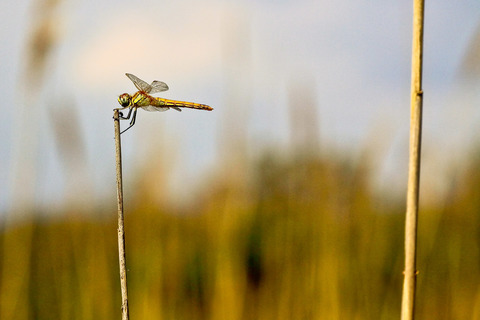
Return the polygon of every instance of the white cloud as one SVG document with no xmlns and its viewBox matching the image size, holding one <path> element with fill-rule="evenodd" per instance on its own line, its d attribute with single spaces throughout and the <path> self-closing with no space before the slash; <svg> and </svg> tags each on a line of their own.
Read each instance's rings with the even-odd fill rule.
<svg viewBox="0 0 480 320">
<path fill-rule="evenodd" d="M 197 8 L 190 8 L 190 12 L 195 12 L 199 15 L 180 14 L 176 15 L 178 8 L 171 14 L 159 17 L 160 10 L 141 11 L 124 8 L 113 10 L 111 16 L 98 25 L 86 30 L 90 34 L 77 52 L 74 58 L 73 73 L 78 76 L 80 82 L 88 87 L 100 89 L 115 78 L 115 85 L 119 84 L 119 79 L 126 80 L 118 75 L 128 72 L 136 74 L 147 81 L 155 79 L 164 80 L 174 77 L 198 77 L 218 67 L 220 59 L 220 50 L 219 17 L 221 13 L 219 8 L 206 8 L 202 5 Z M 124 17 L 128 17 L 127 24 Z"/>
</svg>

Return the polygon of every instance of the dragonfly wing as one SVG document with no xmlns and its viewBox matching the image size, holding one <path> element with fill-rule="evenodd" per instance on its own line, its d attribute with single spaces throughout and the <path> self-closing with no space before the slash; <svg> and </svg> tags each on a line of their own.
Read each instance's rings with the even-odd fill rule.
<svg viewBox="0 0 480 320">
<path fill-rule="evenodd" d="M 169 88 L 167 84 L 161 81 L 154 80 L 151 85 L 150 84 L 151 90 L 149 93 L 152 94 L 160 92 L 167 91 Z"/>
<path fill-rule="evenodd" d="M 161 107 L 149 105 L 141 108 L 147 111 L 156 111 L 161 112 L 169 110 L 169 107 Z"/>
<path fill-rule="evenodd" d="M 138 90 L 143 91 L 147 93 L 150 93 L 152 89 L 152 86 L 139 78 L 132 74 L 126 73 L 126 75 L 134 84 Z"/>
</svg>

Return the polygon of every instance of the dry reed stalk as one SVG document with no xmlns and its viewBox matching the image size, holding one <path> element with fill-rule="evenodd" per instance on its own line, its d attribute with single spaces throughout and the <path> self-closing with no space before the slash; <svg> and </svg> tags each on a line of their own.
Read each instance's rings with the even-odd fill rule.
<svg viewBox="0 0 480 320">
<path fill-rule="evenodd" d="M 122 300 L 122 320 L 128 320 L 129 318 L 128 298 L 127 287 L 126 262 L 125 245 L 124 219 L 123 206 L 123 184 L 122 175 L 121 152 L 120 127 L 119 118 L 119 113 L 118 109 L 114 109 L 114 126 L 115 130 L 116 160 L 117 190 L 118 220 L 118 227 L 117 231 L 118 235 L 119 263 Z"/>
<path fill-rule="evenodd" d="M 424 9 L 424 0 L 414 0 L 413 34 L 412 59 L 411 98 L 411 111 L 410 134 L 408 184 L 405 229 L 405 263 L 401 319 L 408 320 L 414 319 L 416 278 L 417 273 L 416 266 L 416 253 L 417 231 L 419 196 L 420 163 L 421 153 L 422 110 L 423 106 L 422 77 L 423 43 Z"/>
</svg>

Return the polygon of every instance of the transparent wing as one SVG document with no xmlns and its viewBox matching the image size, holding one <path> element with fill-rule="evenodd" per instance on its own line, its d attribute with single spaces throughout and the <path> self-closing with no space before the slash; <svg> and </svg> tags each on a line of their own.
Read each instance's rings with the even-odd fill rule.
<svg viewBox="0 0 480 320">
<path fill-rule="evenodd" d="M 150 106 L 145 106 L 141 108 L 147 111 L 156 111 L 161 112 L 166 111 L 170 109 L 169 107 L 160 107 L 154 106 L 148 105 Z"/>
<path fill-rule="evenodd" d="M 138 90 L 146 92 L 146 93 L 150 93 L 152 89 L 152 86 L 147 83 L 139 78 L 132 74 L 126 73 L 126 75 L 134 84 Z"/>
<path fill-rule="evenodd" d="M 167 91 L 169 88 L 167 84 L 161 81 L 154 80 L 156 81 L 153 81 L 151 85 L 150 84 L 151 89 L 149 93 L 152 94 L 160 92 Z"/>
</svg>

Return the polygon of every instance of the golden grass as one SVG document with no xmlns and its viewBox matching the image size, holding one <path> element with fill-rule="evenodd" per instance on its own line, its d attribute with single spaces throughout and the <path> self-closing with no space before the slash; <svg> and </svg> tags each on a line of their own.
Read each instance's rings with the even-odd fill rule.
<svg viewBox="0 0 480 320">
<path fill-rule="evenodd" d="M 256 165 L 256 182 L 247 189 L 215 184 L 190 212 L 173 212 L 157 206 L 155 199 L 139 195 L 126 206 L 126 244 L 130 313 L 132 318 L 153 319 L 399 319 L 403 262 L 403 205 L 387 207 L 380 206 L 368 190 L 368 173 L 360 167 L 353 167 L 344 161 L 315 159 L 279 162 L 275 157 L 266 158 Z M 8 263 L 2 263 L 2 286 L 11 290 L 0 295 L 0 319 L 110 319 L 121 318 L 114 199 L 111 199 L 111 219 L 107 221 L 74 219 L 71 213 L 62 221 L 33 221 L 4 231 L 0 236 L 1 260 L 7 255 L 21 260 L 28 252 L 30 264 L 19 270 L 8 269 Z M 480 218 L 479 178 L 473 165 L 457 182 L 462 188 L 455 188 L 448 200 L 434 208 L 425 208 L 420 219 L 418 268 L 420 272 L 418 286 L 417 317 L 428 319 L 476 319 L 480 317 L 479 271 L 480 251 L 478 246 Z"/>
</svg>

